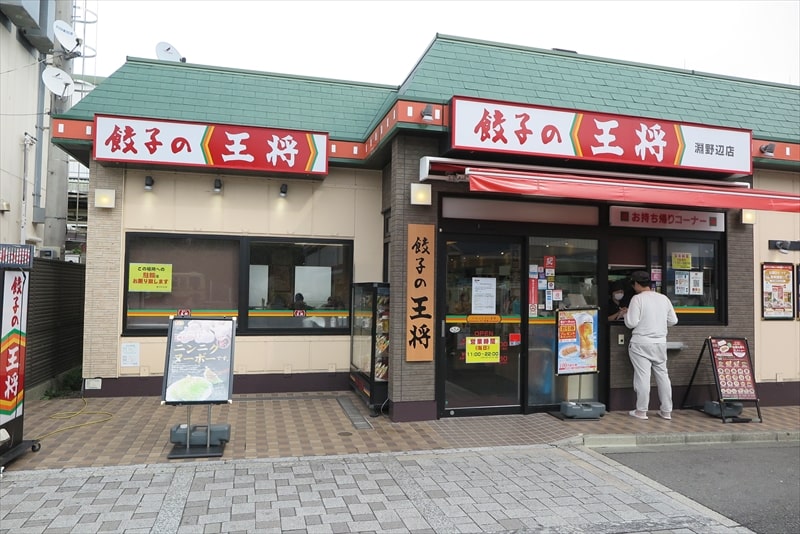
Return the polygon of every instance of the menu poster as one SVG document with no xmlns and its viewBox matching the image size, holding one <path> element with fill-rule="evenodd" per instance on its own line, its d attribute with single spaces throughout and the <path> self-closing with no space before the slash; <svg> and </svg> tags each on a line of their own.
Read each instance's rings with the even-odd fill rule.
<svg viewBox="0 0 800 534">
<path fill-rule="evenodd" d="M 790 263 L 762 263 L 762 318 L 766 320 L 779 319 L 794 319 L 795 313 L 795 295 L 794 272 L 794 265 Z"/>
<path fill-rule="evenodd" d="M 735 339 L 731 338 L 708 338 L 707 342 L 710 350 L 713 366 L 720 394 L 720 400 L 758 400 L 750 355 L 747 340 L 742 338 Z"/>
<path fill-rule="evenodd" d="M 598 372 L 598 354 L 597 347 L 598 317 L 599 309 L 595 307 L 584 308 L 559 309 L 556 313 L 557 366 L 556 375 L 582 374 Z"/>
<path fill-rule="evenodd" d="M 675 295 L 689 295 L 689 272 L 685 271 L 675 271 Z"/>
<path fill-rule="evenodd" d="M 188 404 L 219 404 L 229 402 L 232 396 L 233 378 L 233 363 L 235 332 L 235 318 L 171 318 L 169 325 L 165 367 L 162 394 L 162 400 L 167 404 L 177 405 Z"/>
</svg>

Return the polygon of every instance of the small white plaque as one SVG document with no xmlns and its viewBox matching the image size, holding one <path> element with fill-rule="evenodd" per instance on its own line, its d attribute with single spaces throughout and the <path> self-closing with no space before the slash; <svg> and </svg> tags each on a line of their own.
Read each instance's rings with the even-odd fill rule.
<svg viewBox="0 0 800 534">
<path fill-rule="evenodd" d="M 121 343 L 121 367 L 140 367 L 140 343 Z"/>
</svg>

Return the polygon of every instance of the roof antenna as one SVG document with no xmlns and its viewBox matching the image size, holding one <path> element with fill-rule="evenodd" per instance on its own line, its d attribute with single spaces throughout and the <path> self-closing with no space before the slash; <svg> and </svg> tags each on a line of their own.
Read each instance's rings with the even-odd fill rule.
<svg viewBox="0 0 800 534">
<path fill-rule="evenodd" d="M 157 58 L 161 60 L 186 63 L 186 58 L 181 56 L 175 47 L 170 44 L 166 42 L 159 42 L 156 46 L 156 50 Z"/>
<path fill-rule="evenodd" d="M 55 20 L 53 24 L 53 32 L 56 39 L 63 48 L 65 52 L 63 58 L 65 60 L 69 60 L 82 55 L 81 51 L 77 49 L 82 45 L 82 40 L 76 36 L 75 32 L 71 25 L 64 21 L 60 20 Z"/>
</svg>

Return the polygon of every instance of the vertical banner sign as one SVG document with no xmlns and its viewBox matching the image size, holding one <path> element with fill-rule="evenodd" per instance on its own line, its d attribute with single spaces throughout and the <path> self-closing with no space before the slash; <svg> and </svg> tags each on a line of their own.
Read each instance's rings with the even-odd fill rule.
<svg viewBox="0 0 800 534">
<path fill-rule="evenodd" d="M 408 224 L 408 232 L 406 302 L 406 361 L 433 361 L 434 357 L 433 339 L 434 335 L 433 320 L 434 308 L 434 273 L 435 251 L 434 247 L 435 225 Z"/>
<path fill-rule="evenodd" d="M 594 373 L 598 372 L 597 343 L 598 308 L 577 308 L 575 309 L 565 309 L 557 311 L 556 325 L 557 329 L 557 375 Z"/>
<path fill-rule="evenodd" d="M 0 427 L 22 416 L 24 395 L 24 376 L 25 370 L 28 288 L 26 281 L 26 275 L 20 271 L 4 271 L 4 277 L 2 299 L 2 330 L 0 337 Z"/>
<path fill-rule="evenodd" d="M 762 268 L 762 319 L 786 319 L 790 320 L 794 318 L 794 267 L 792 263 L 763 263 Z"/>
<path fill-rule="evenodd" d="M 538 280 L 534 276 L 536 275 L 529 275 L 529 309 L 528 318 L 537 317 L 538 313 Z"/>
</svg>

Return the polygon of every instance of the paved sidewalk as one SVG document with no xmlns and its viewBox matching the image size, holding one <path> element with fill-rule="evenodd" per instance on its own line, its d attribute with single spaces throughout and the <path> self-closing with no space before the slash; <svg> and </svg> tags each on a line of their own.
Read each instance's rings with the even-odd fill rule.
<svg viewBox="0 0 800 534">
<path fill-rule="evenodd" d="M 6 472 L 0 484 L 0 533 L 93 533 L 98 532 L 143 533 L 293 533 L 395 532 L 400 533 L 518 532 L 555 533 L 749 533 L 747 529 L 657 483 L 581 445 L 541 445 L 265 459 Z"/>
<path fill-rule="evenodd" d="M 231 424 L 231 438 L 224 450 L 223 460 L 294 457 L 484 447 L 516 446 L 559 443 L 569 438 L 587 445 L 607 446 L 620 445 L 619 440 L 631 440 L 643 444 L 677 440 L 710 441 L 799 439 L 800 434 L 800 406 L 762 407 L 763 423 L 726 423 L 695 410 L 677 410 L 670 422 L 654 416 L 645 421 L 630 417 L 626 411 L 610 412 L 598 420 L 562 420 L 545 413 L 446 418 L 437 420 L 397 423 L 384 416 L 370 417 L 365 403 L 351 391 L 254 395 L 235 395 L 232 404 L 212 407 L 212 424 Z M 187 407 L 161 406 L 159 397 L 118 397 L 83 399 L 26 400 L 24 438 L 41 440 L 41 450 L 21 455 L 6 467 L 10 471 L 171 463 L 204 462 L 208 459 L 166 460 L 173 446 L 169 441 L 169 429 L 174 425 L 187 422 Z M 206 424 L 207 410 L 202 406 L 192 409 L 192 424 Z M 745 407 L 746 417 L 758 416 L 754 407 Z"/>
<path fill-rule="evenodd" d="M 186 421 L 186 410 L 162 406 L 155 397 L 26 401 L 25 439 L 41 439 L 41 450 L 25 454 L 7 465 L 0 482 L 0 534 L 183 533 L 385 532 L 450 534 L 459 532 L 696 534 L 749 532 L 746 528 L 593 451 L 591 447 L 650 445 L 660 443 L 800 441 L 800 406 L 762 408 L 764 423 L 727 424 L 694 410 L 678 410 L 672 420 L 637 420 L 622 412 L 610 412 L 597 421 L 565 421 L 548 414 L 466 417 L 398 424 L 385 417 L 369 417 L 366 407 L 351 391 L 321 393 L 236 396 L 233 404 L 214 408 L 213 422 L 232 424 L 231 440 L 221 458 L 168 459 L 170 426 Z M 200 409 L 192 421 L 206 421 Z M 745 408 L 747 417 L 756 416 L 754 408 Z"/>
</svg>

